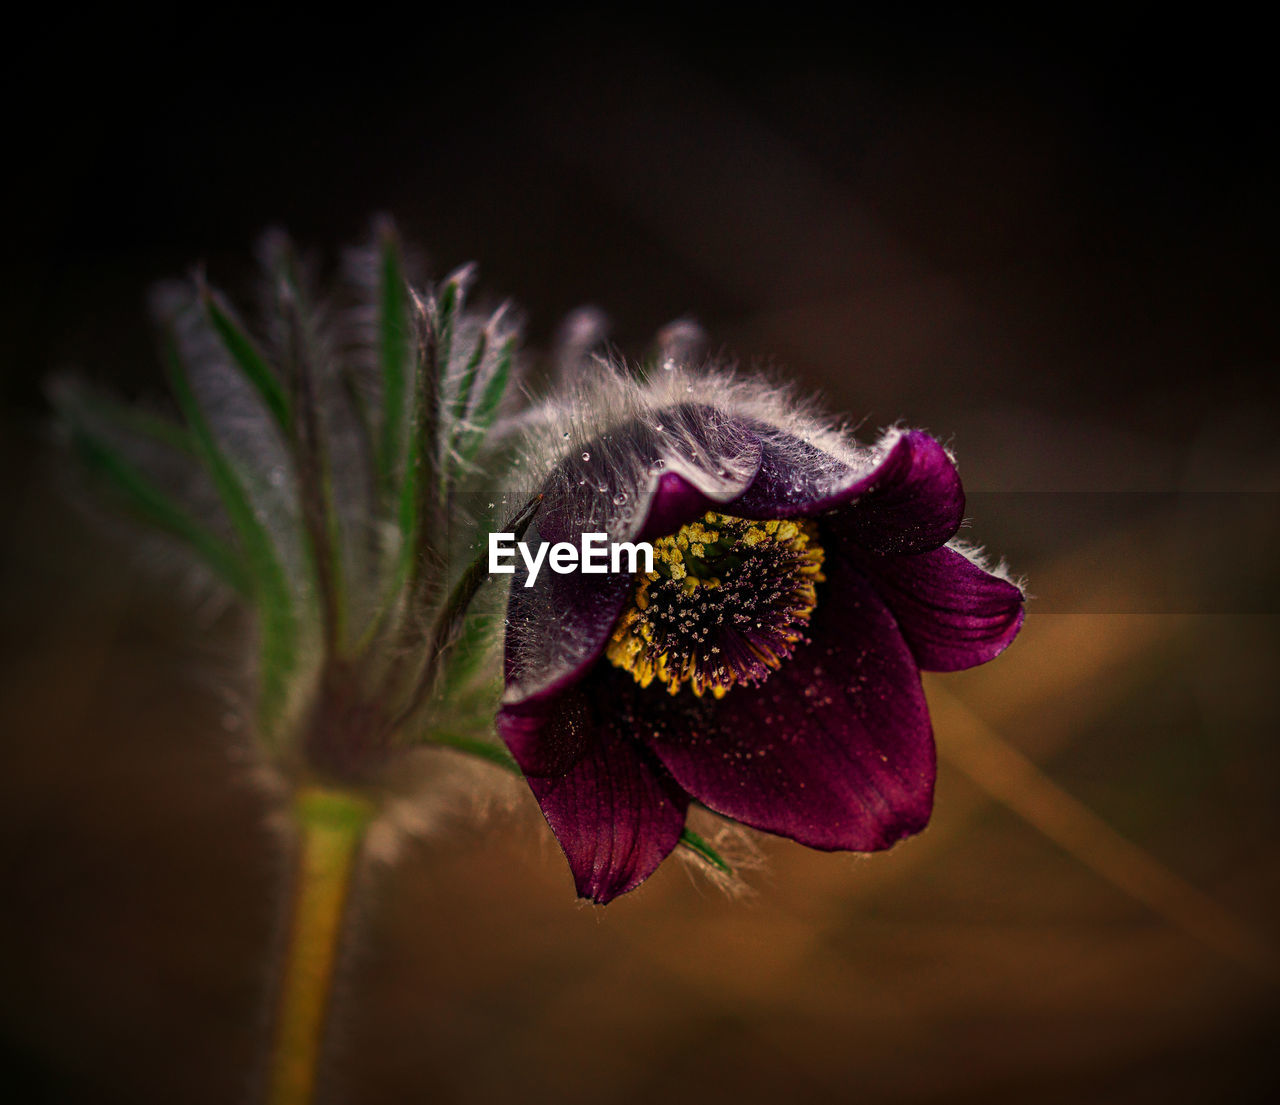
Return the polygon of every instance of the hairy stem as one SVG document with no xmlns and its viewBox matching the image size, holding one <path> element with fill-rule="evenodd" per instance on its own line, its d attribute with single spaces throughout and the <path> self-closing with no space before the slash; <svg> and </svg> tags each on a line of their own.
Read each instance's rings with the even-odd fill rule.
<svg viewBox="0 0 1280 1105">
<path fill-rule="evenodd" d="M 371 803 L 354 794 L 315 786 L 303 786 L 296 797 L 294 811 L 301 837 L 299 864 L 289 908 L 288 935 L 284 952 L 272 1047 L 269 1060 L 267 1099 L 268 1105 L 308 1105 L 313 1101 L 328 1016 L 328 1007 L 355 859 L 373 810 Z"/>
</svg>

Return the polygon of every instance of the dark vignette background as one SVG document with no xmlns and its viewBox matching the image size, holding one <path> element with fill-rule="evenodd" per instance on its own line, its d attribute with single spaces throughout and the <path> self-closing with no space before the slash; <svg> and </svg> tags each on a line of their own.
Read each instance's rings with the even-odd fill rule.
<svg viewBox="0 0 1280 1105">
<path fill-rule="evenodd" d="M 485 292 L 521 303 L 538 347 L 567 310 L 589 301 L 609 312 L 619 348 L 637 355 L 666 320 L 692 313 L 728 351 L 776 360 L 872 429 L 901 418 L 953 440 L 972 496 L 976 535 L 1028 573 L 1039 599 L 1020 643 L 988 670 L 931 684 L 943 764 L 937 822 L 917 844 L 857 865 L 770 842 L 756 902 L 732 905 L 671 869 L 603 914 L 574 907 L 566 870 L 529 811 L 411 849 L 396 869 L 371 872 L 329 1076 L 332 1100 L 797 1100 L 1250 1100 L 1273 1087 L 1274 984 L 1134 902 L 988 796 L 947 748 L 959 699 L 1128 837 L 1274 941 L 1280 855 L 1276 806 L 1276 324 L 1277 170 L 1272 65 L 1260 27 L 1117 21 L 1041 28 L 900 17 L 824 27 L 780 11 L 768 25 L 696 25 L 684 14 L 629 27 L 594 16 L 545 15 L 314 28 L 195 11 L 133 26 L 103 15 L 36 25 L 5 46 L 9 203 L 2 282 L 3 625 L 0 629 L 0 1076 L 30 1101 L 237 1101 L 253 1072 L 281 859 L 264 824 L 267 806 L 225 749 L 217 684 L 225 657 L 185 601 L 59 501 L 43 420 L 42 378 L 70 365 L 133 396 L 162 390 L 144 310 L 147 286 L 202 261 L 216 284 L 244 294 L 255 237 L 274 223 L 332 257 L 388 211 L 438 274 L 475 259 Z"/>
</svg>

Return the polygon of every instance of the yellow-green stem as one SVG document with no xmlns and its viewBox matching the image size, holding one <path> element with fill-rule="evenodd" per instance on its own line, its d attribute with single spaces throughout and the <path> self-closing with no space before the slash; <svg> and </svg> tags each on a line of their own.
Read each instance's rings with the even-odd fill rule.
<svg viewBox="0 0 1280 1105">
<path fill-rule="evenodd" d="M 367 800 L 348 792 L 307 785 L 297 792 L 294 809 L 301 845 L 295 884 L 290 902 L 290 914 L 269 1064 L 267 1102 L 271 1105 L 309 1105 L 314 1100 L 333 979 L 355 860 L 374 807 Z"/>
</svg>

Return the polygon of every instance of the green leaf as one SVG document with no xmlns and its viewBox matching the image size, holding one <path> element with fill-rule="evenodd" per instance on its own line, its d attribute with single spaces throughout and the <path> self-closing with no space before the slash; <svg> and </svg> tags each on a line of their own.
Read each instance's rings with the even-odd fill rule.
<svg viewBox="0 0 1280 1105">
<path fill-rule="evenodd" d="M 420 350 L 414 366 L 411 434 L 408 443 L 404 479 L 400 489 L 397 521 L 401 539 L 400 554 L 392 580 L 392 602 L 408 580 L 416 580 L 415 568 L 421 568 L 436 526 L 434 491 L 437 451 L 437 383 L 434 365 L 430 363 L 430 334 L 424 332 L 426 343 Z M 415 307 L 421 310 L 421 304 L 415 299 Z"/>
<path fill-rule="evenodd" d="M 457 311 L 461 301 L 465 271 L 447 280 L 437 302 L 429 311 L 415 296 L 414 305 L 424 313 L 426 328 L 414 379 L 412 433 L 409 445 L 405 479 L 400 496 L 398 520 L 402 540 L 401 555 L 394 579 L 396 593 L 407 583 L 411 600 L 418 595 L 424 571 L 437 538 L 444 527 L 440 514 L 445 498 L 444 468 L 442 462 L 440 415 Z"/>
<path fill-rule="evenodd" d="M 342 646 L 345 633 L 346 603 L 341 551 L 341 528 L 335 505 L 325 429 L 320 417 L 309 301 L 299 277 L 299 265 L 287 237 L 275 236 L 265 267 L 274 282 L 273 304 L 284 338 L 280 358 L 295 414 L 288 434 L 298 486 L 298 499 L 322 613 L 325 648 L 332 653 Z"/>
<path fill-rule="evenodd" d="M 488 431 L 495 419 L 509 382 L 517 339 L 511 337 L 504 343 L 494 370 L 482 390 L 471 417 L 468 431 L 458 446 L 459 461 L 463 464 L 470 464 L 479 452 Z"/>
<path fill-rule="evenodd" d="M 475 347 L 467 364 L 453 403 L 451 423 L 452 444 L 456 446 L 457 439 L 461 434 L 477 376 L 487 348 L 488 338 L 488 330 L 482 330 L 477 339 Z"/>
<path fill-rule="evenodd" d="M 415 565 L 423 560 L 421 551 L 438 528 L 435 515 L 438 391 L 435 334 L 428 308 L 404 281 L 390 226 L 383 226 L 382 310 L 380 330 L 388 340 L 382 342 L 384 385 L 382 435 L 377 446 L 379 484 L 398 530 L 399 542 L 385 579 L 378 606 L 356 643 L 356 652 L 364 651 L 383 632 L 399 607 L 402 617 L 412 618 L 412 586 L 410 604 L 399 603 L 407 581 L 413 578 Z M 398 304 L 416 315 L 418 324 L 412 328 L 418 339 L 410 364 L 413 374 L 409 425 L 411 429 L 404 444 L 403 478 L 396 487 L 396 445 L 388 445 L 388 431 L 404 422 L 405 379 L 391 350 L 398 347 L 391 338 L 408 330 L 385 322 L 398 309 L 390 304 Z M 394 422 L 387 414 L 388 400 L 398 410 Z M 404 298 L 392 293 L 398 286 Z"/>
<path fill-rule="evenodd" d="M 453 694 L 477 671 L 486 651 L 487 639 L 493 634 L 495 627 L 501 620 L 500 612 L 472 612 L 465 619 L 456 639 L 450 647 L 445 677 L 445 694 Z"/>
<path fill-rule="evenodd" d="M 201 299 L 208 319 L 238 368 L 259 393 L 277 424 L 287 431 L 291 425 L 292 413 L 288 395 L 273 369 L 252 340 L 223 306 L 215 292 L 207 288 L 201 288 Z"/>
<path fill-rule="evenodd" d="M 379 232 L 379 277 L 377 297 L 377 324 L 379 363 L 382 383 L 382 417 L 377 452 L 377 464 L 380 483 L 389 499 L 393 497 L 405 458 L 406 436 L 406 406 L 410 361 L 410 333 L 407 290 L 398 241 L 389 225 L 384 225 Z"/>
<path fill-rule="evenodd" d="M 250 584 L 244 563 L 236 551 L 191 515 L 119 452 L 83 427 L 72 426 L 72 445 L 88 467 L 109 481 L 147 522 L 185 541 L 208 566 L 237 591 L 248 594 Z"/>
<path fill-rule="evenodd" d="M 194 392 L 173 334 L 165 333 L 165 353 L 173 390 L 198 452 L 210 474 L 243 551 L 260 620 L 260 717 L 265 734 L 271 734 L 286 705 L 288 681 L 297 663 L 298 627 L 288 581 L 269 533 L 256 516 L 251 501 L 227 457 L 220 448 Z"/>
<path fill-rule="evenodd" d="M 680 837 L 679 844 L 722 873 L 729 875 L 734 874 L 733 869 L 719 854 L 712 846 L 692 830 L 685 828 Z"/>
<path fill-rule="evenodd" d="M 436 365 L 439 381 L 438 395 L 447 394 L 447 384 L 456 320 L 464 296 L 463 285 L 464 273 L 451 276 L 445 283 L 436 305 L 434 322 L 436 353 Z"/>
<path fill-rule="evenodd" d="M 508 751 L 498 743 L 452 733 L 436 731 L 430 734 L 427 739 L 432 743 L 457 750 L 499 766 L 518 776 L 523 777 L 518 765 Z"/>
</svg>

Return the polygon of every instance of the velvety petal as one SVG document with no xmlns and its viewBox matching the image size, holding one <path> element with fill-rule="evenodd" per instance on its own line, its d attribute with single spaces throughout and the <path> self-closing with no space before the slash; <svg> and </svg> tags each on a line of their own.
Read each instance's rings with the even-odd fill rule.
<svg viewBox="0 0 1280 1105">
<path fill-rule="evenodd" d="M 982 569 L 957 550 L 946 547 L 913 556 L 883 556 L 865 553 L 855 557 L 893 613 L 910 648 L 921 668 L 937 671 L 957 671 L 985 663 L 1003 651 L 1018 633 L 1024 617 L 1024 596 L 1017 586 Z"/>
<path fill-rule="evenodd" d="M 880 553 L 912 554 L 939 548 L 955 535 L 964 517 L 965 498 L 959 475 L 952 460 L 940 443 L 926 433 L 912 430 L 902 433 L 876 470 L 852 492 L 856 499 L 839 517 L 840 532 L 861 547 Z"/>
<path fill-rule="evenodd" d="M 740 496 L 756 476 L 761 458 L 761 443 L 745 423 L 704 405 L 684 404 L 665 409 L 651 420 L 637 418 L 618 424 L 610 432 L 570 448 L 543 489 L 545 497 L 539 520 L 542 537 L 550 541 L 576 541 L 582 532 L 604 532 L 614 541 L 633 541 L 667 534 L 707 509 L 724 505 Z"/>
<path fill-rule="evenodd" d="M 762 450 L 758 474 L 729 511 L 745 517 L 780 518 L 814 514 L 847 501 L 851 493 L 876 470 L 879 458 L 874 449 L 848 450 L 842 458 L 781 429 L 764 423 L 751 422 L 750 427 L 760 441 Z"/>
<path fill-rule="evenodd" d="M 923 828 L 930 816 L 936 765 L 932 733 L 917 667 L 890 613 L 867 581 L 846 561 L 828 564 L 811 627 L 811 640 L 758 687 L 734 687 L 720 701 L 689 695 L 651 695 L 649 714 L 641 716 L 638 732 L 687 793 L 712 809 L 744 823 L 825 850 L 878 851 Z"/>
<path fill-rule="evenodd" d="M 921 431 L 894 432 L 877 445 L 841 459 L 776 428 L 752 425 L 763 446 L 759 472 L 749 488 L 728 510 L 732 513 L 759 518 L 810 516 L 841 507 L 836 513 L 838 533 L 852 543 L 881 552 L 917 552 L 939 547 L 953 536 L 963 519 L 964 497 L 960 479 L 948 454 L 936 440 Z"/>
<path fill-rule="evenodd" d="M 573 693 L 568 687 L 555 687 L 499 707 L 496 719 L 496 729 L 525 776 L 556 776 L 565 774 L 582 758 L 590 744 L 591 730 L 584 721 L 581 703 L 576 697 L 565 699 Z"/>
<path fill-rule="evenodd" d="M 635 540 L 653 541 L 676 531 L 684 524 L 712 509 L 723 509 L 725 503 L 738 495 L 738 491 L 718 499 L 714 499 L 679 472 L 667 471 L 658 478 L 654 491 L 649 495 L 643 521 L 638 527 Z"/>
<path fill-rule="evenodd" d="M 510 585 L 504 652 L 505 683 L 503 706 L 519 706 L 528 714 L 545 710 L 545 703 L 575 684 L 602 655 L 609 635 L 633 589 L 633 577 L 623 574 L 554 573 L 544 562 L 532 588 L 523 586 L 528 574 L 520 563 Z M 536 532 L 525 537 L 532 544 L 541 539 Z"/>
<path fill-rule="evenodd" d="M 613 702 L 595 696 L 589 683 L 561 696 L 547 724 L 553 728 L 580 729 L 586 747 L 570 770 L 559 776 L 529 775 L 529 784 L 570 865 L 579 895 L 602 904 L 632 889 L 650 875 L 677 845 L 684 825 L 688 798 L 651 754 L 631 739 L 625 714 L 618 713 Z"/>
<path fill-rule="evenodd" d="M 709 509 L 718 508 L 738 497 L 757 473 L 761 450 L 758 440 L 743 425 L 712 409 L 691 404 L 664 411 L 661 422 L 628 422 L 565 457 L 544 488 L 544 503 L 524 540 L 534 549 L 540 541 L 577 543 L 584 532 L 605 533 L 610 541 L 650 540 L 669 533 Z M 525 704 L 529 712 L 538 713 L 538 701 L 552 699 L 582 678 L 598 658 L 635 582 L 631 577 L 611 574 L 555 573 L 544 563 L 531 588 L 524 585 L 529 573 L 518 555 L 509 591 L 505 647 L 506 705 Z"/>
</svg>

